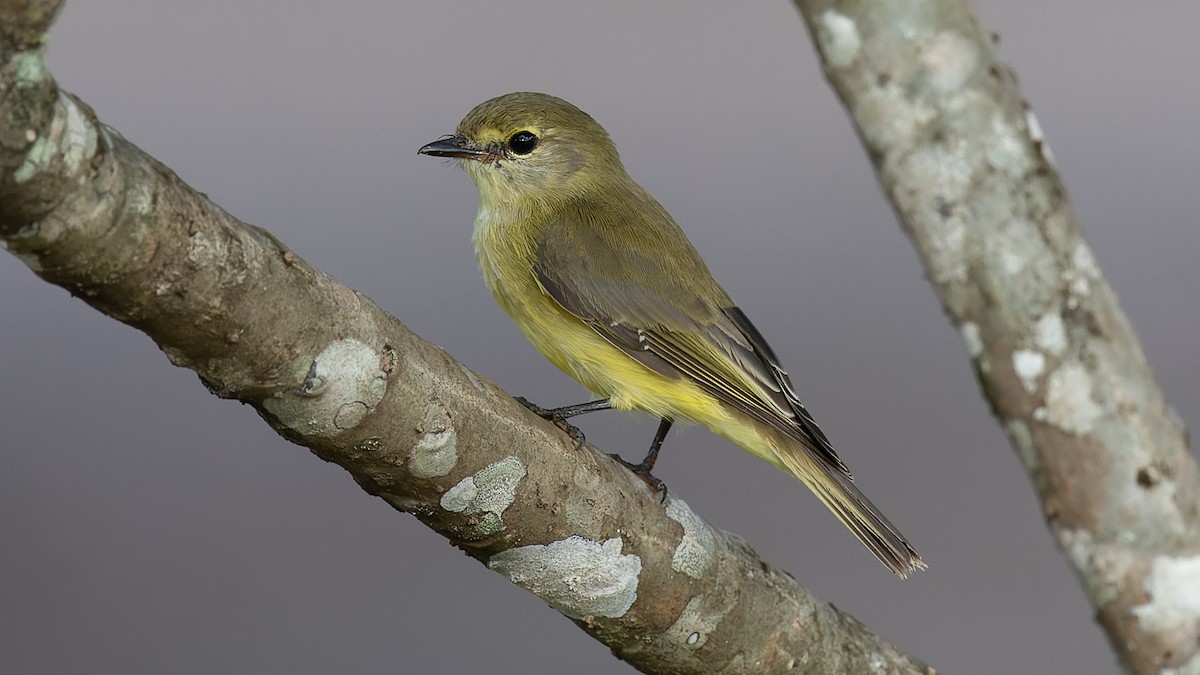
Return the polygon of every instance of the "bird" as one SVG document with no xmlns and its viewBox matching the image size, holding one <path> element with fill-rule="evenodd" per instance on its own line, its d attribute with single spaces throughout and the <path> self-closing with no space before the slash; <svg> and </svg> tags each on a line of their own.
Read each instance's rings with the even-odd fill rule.
<svg viewBox="0 0 1200 675">
<path fill-rule="evenodd" d="M 493 296 L 537 350 L 560 369 L 603 399 L 547 410 L 522 401 L 540 415 L 561 423 L 573 415 L 607 409 L 646 411 L 661 421 L 645 460 L 628 466 L 654 486 L 663 486 L 650 472 L 669 429 L 677 419 L 696 422 L 801 481 L 888 569 L 902 578 L 927 566 L 911 544 L 853 482 L 853 476 L 799 398 L 776 353 L 712 274 L 677 222 L 624 168 L 613 140 L 589 114 L 561 98 L 537 92 L 513 92 L 479 103 L 459 123 L 454 133 L 420 147 L 419 154 L 458 160 L 478 188 L 479 206 L 472 237 L 482 275 Z"/>
</svg>

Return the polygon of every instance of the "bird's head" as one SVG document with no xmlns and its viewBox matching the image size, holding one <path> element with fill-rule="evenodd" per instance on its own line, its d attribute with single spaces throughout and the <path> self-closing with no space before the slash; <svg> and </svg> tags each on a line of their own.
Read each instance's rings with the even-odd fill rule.
<svg viewBox="0 0 1200 675">
<path fill-rule="evenodd" d="M 490 99 L 473 108 L 457 127 L 456 133 L 423 146 L 418 153 L 458 159 L 474 181 L 485 205 L 512 205 L 531 206 L 531 201 L 547 205 L 594 191 L 609 189 L 614 183 L 628 180 L 615 147 L 605 130 L 589 115 L 565 100 L 545 94 L 529 92 L 516 92 Z"/>
</svg>

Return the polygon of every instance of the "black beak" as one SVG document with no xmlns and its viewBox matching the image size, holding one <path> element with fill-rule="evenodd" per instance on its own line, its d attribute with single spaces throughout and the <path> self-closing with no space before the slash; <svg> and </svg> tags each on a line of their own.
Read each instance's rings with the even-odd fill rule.
<svg viewBox="0 0 1200 675">
<path fill-rule="evenodd" d="M 486 161 L 492 157 L 491 153 L 485 150 L 471 147 L 467 138 L 460 136 L 447 136 L 425 145 L 419 149 L 417 153 L 439 157 L 446 157 L 462 159 L 473 159 L 479 161 Z"/>
</svg>

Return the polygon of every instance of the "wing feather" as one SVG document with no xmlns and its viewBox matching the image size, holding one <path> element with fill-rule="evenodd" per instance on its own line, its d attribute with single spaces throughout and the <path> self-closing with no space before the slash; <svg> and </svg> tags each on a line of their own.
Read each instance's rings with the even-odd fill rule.
<svg viewBox="0 0 1200 675">
<path fill-rule="evenodd" d="M 672 219 L 647 195 L 641 209 L 630 208 L 623 218 L 600 205 L 575 209 L 543 228 L 538 244 L 535 273 L 542 287 L 564 309 L 584 321 L 601 336 L 650 369 L 665 376 L 686 378 L 719 400 L 798 441 L 829 466 L 850 478 L 851 474 L 795 393 L 789 377 L 765 339 L 715 280 Z M 661 237 L 662 222 L 675 229 L 677 236 Z M 658 216 L 655 228 L 644 226 L 643 219 Z M 588 216 L 607 218 L 600 228 Z"/>
</svg>

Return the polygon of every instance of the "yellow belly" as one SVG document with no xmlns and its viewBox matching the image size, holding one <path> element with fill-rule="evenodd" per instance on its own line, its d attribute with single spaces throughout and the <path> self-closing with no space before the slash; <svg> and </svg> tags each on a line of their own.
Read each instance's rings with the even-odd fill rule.
<svg viewBox="0 0 1200 675">
<path fill-rule="evenodd" d="M 724 416 L 721 404 L 687 380 L 666 377 L 646 367 L 606 340 L 583 322 L 566 311 L 531 279 L 530 288 L 513 293 L 513 288 L 503 284 L 490 285 L 494 296 L 503 309 L 509 314 L 535 348 L 556 366 L 598 395 L 610 398 L 613 408 L 644 410 L 660 417 L 699 420 L 713 415 Z"/>
</svg>

